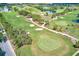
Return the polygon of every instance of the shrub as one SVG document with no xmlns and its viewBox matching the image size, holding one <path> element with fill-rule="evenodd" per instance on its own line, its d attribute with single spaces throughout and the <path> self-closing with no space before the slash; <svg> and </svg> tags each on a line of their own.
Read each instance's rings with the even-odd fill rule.
<svg viewBox="0 0 79 59">
<path fill-rule="evenodd" d="M 30 13 L 28 11 L 21 9 L 23 10 L 19 10 L 18 13 L 21 15 L 26 16 Z"/>
<path fill-rule="evenodd" d="M 3 49 L 0 48 L 0 56 L 5 56 L 5 52 L 1 50 Z"/>
<path fill-rule="evenodd" d="M 20 10 L 19 9 L 19 8 L 15 6 L 12 7 L 15 12 Z"/>
<path fill-rule="evenodd" d="M 34 21 L 38 21 L 39 23 L 43 23 L 44 21 L 44 20 L 41 15 L 37 14 L 32 14 L 32 17 Z"/>
</svg>

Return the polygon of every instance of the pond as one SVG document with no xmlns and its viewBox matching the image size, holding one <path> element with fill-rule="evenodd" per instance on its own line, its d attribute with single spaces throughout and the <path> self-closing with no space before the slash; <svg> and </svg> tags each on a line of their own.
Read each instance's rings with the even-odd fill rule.
<svg viewBox="0 0 79 59">
<path fill-rule="evenodd" d="M 75 19 L 77 20 L 73 20 L 73 22 L 78 23 L 79 23 L 79 19 Z"/>
<path fill-rule="evenodd" d="M 57 12 L 55 11 L 44 11 L 47 12 L 48 14 L 52 14 Z"/>
<path fill-rule="evenodd" d="M 3 12 L 8 12 L 9 10 L 10 9 L 6 6 L 2 6 L 4 7 L 0 8 L 0 11 Z"/>
</svg>

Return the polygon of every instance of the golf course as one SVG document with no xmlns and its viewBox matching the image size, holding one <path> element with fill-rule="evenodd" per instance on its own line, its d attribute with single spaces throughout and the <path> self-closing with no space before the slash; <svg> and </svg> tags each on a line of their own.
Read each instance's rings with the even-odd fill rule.
<svg viewBox="0 0 79 59">
<path fill-rule="evenodd" d="M 60 55 L 58 56 L 63 55 L 71 55 L 76 51 L 73 46 L 72 41 L 71 43 L 70 38 L 64 36 L 54 33 L 51 32 L 45 29 L 41 30 L 35 30 L 40 27 L 36 26 L 37 25 L 31 26 L 29 26 L 33 24 L 27 20 L 29 19 L 24 18 L 24 17 L 19 15 L 19 18 L 18 16 L 17 18 L 18 14 L 15 12 L 5 12 L 4 14 L 3 12 L 4 19 L 2 20 L 6 19 L 4 20 L 9 23 L 13 28 L 14 29 L 20 29 L 18 28 L 25 30 L 23 31 L 29 32 L 29 36 L 30 36 L 32 40 L 32 44 L 28 45 L 28 44 L 22 46 L 18 48 L 15 48 L 16 54 L 17 55 L 24 55 L 22 56 L 27 55 Z M 13 31 L 10 30 L 13 30 L 9 28 L 9 30 L 7 30 L 7 32 L 9 36 L 11 39 L 9 39 L 13 42 L 16 42 L 16 40 L 21 40 L 23 39 L 14 38 L 16 37 L 9 35 L 12 34 Z M 3 23 L 2 22 L 3 26 L 4 24 L 5 29 L 7 29 L 5 26 L 7 26 Z M 21 34 L 16 36 L 18 36 L 18 37 L 23 35 Z M 17 47 L 16 43 L 15 46 Z"/>
<path fill-rule="evenodd" d="M 0 13 L 0 23 L 3 27 L 4 28 L 0 28 L 1 29 L 3 29 L 3 32 L 6 32 L 6 36 L 8 37 L 6 41 L 8 40 L 10 44 L 8 45 L 11 46 L 12 46 L 11 51 L 14 51 L 14 53 L 12 53 L 17 55 L 15 56 L 71 56 L 77 54 L 79 51 L 79 7 L 78 7 L 79 5 L 73 4 L 10 4 L 6 5 L 7 10 L 4 10 L 5 8 L 6 7 L 1 4 L 2 7 L 0 7 L 2 11 Z M 6 43 L 5 41 L 4 43 Z"/>
</svg>

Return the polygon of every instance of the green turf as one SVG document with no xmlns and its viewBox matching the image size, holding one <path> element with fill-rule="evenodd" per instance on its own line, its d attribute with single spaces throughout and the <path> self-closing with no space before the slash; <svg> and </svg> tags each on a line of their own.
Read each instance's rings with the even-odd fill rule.
<svg viewBox="0 0 79 59">
<path fill-rule="evenodd" d="M 61 13 L 65 10 L 63 9 L 58 9 L 57 8 L 56 13 Z"/>
<path fill-rule="evenodd" d="M 19 47 L 21 48 L 17 49 L 16 54 L 18 56 L 32 56 L 32 54 L 31 47 L 26 45 L 27 46 Z"/>
<path fill-rule="evenodd" d="M 47 35 L 45 35 L 45 37 L 44 37 L 44 34 L 42 34 L 40 35 L 37 45 L 39 48 L 46 52 L 48 51 L 48 52 L 60 48 L 60 46 L 63 45 L 61 44 L 62 42 L 60 42 L 60 40 L 58 40 L 56 37 L 52 37 Z M 51 37 L 51 38 L 50 37 Z"/>
</svg>

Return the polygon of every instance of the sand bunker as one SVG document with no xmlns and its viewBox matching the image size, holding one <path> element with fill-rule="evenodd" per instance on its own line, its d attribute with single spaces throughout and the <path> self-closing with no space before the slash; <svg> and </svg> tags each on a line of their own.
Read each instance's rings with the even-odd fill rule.
<svg viewBox="0 0 79 59">
<path fill-rule="evenodd" d="M 30 27 L 34 27 L 36 25 L 30 24 Z"/>
<path fill-rule="evenodd" d="M 15 16 L 18 17 L 20 17 L 20 15 Z"/>
<path fill-rule="evenodd" d="M 43 28 L 37 28 L 34 30 L 39 31 L 43 30 Z"/>
</svg>

